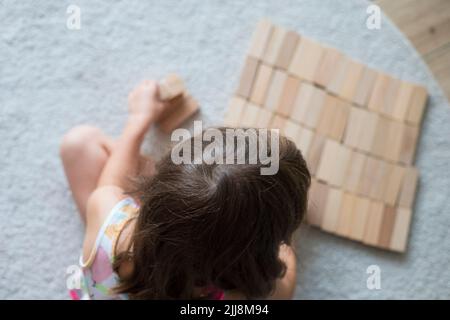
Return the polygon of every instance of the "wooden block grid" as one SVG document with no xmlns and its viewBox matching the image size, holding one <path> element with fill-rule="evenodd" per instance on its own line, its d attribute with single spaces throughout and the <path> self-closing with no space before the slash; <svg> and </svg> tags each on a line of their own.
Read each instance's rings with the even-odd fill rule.
<svg viewBox="0 0 450 320">
<path fill-rule="evenodd" d="M 259 24 L 253 36 L 249 52 L 245 62 L 236 94 L 231 100 L 224 124 L 235 127 L 252 127 L 277 128 L 297 145 L 306 160 L 313 178 L 309 198 L 307 221 L 323 230 L 373 246 L 401 252 L 406 248 L 416 188 L 418 181 L 418 172 L 413 166 L 415 152 L 427 98 L 426 90 L 421 86 L 403 81 L 364 65 L 333 48 L 324 46 L 311 39 L 263 20 Z"/>
</svg>

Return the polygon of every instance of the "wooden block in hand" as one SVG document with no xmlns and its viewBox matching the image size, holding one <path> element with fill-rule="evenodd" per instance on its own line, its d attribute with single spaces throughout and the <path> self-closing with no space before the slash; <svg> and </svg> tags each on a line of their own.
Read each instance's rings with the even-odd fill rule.
<svg viewBox="0 0 450 320">
<path fill-rule="evenodd" d="M 273 29 L 272 23 L 268 19 L 264 19 L 259 21 L 255 30 L 252 36 L 251 42 L 248 54 L 253 57 L 260 60 L 263 58 L 265 51 Z"/>
<path fill-rule="evenodd" d="M 316 75 L 317 71 L 324 49 L 320 44 L 306 37 L 302 37 L 298 45 L 288 69 L 290 73 L 300 78 L 313 82 Z"/>
<path fill-rule="evenodd" d="M 259 66 L 254 82 L 250 99 L 251 102 L 261 106 L 263 105 L 266 98 L 267 93 L 270 83 L 273 72 L 273 68 L 265 64 L 261 63 Z"/>
<path fill-rule="evenodd" d="M 412 208 L 414 202 L 418 180 L 418 172 L 416 168 L 412 167 L 407 167 L 405 171 L 403 180 L 400 193 L 398 202 L 399 206 L 406 208 Z"/>
<path fill-rule="evenodd" d="M 177 74 L 170 74 L 165 77 L 159 81 L 159 97 L 162 101 L 166 101 L 171 100 L 184 94 L 186 90 L 184 82 Z"/>
<path fill-rule="evenodd" d="M 318 85 L 326 88 L 329 84 L 333 75 L 339 67 L 339 63 L 344 60 L 342 60 L 342 53 L 334 48 L 328 47 L 324 48 L 322 57 L 319 63 L 318 67 L 314 76 L 314 82 Z"/>
<path fill-rule="evenodd" d="M 159 122 L 159 126 L 162 131 L 166 133 L 170 133 L 177 128 L 190 117 L 196 113 L 199 109 L 199 105 L 195 99 L 189 95 L 184 95 L 184 96 L 180 105 L 173 108 L 171 113 L 166 117 Z"/>
<path fill-rule="evenodd" d="M 289 66 L 294 54 L 300 39 L 300 36 L 296 32 L 292 31 L 288 31 L 285 35 L 282 44 L 275 62 L 275 66 L 282 69 L 286 70 Z"/>
<path fill-rule="evenodd" d="M 321 226 L 322 222 L 322 218 L 324 214 L 326 202 L 328 194 L 328 187 L 326 184 L 319 182 L 315 179 L 311 179 L 311 186 L 309 192 L 308 206 L 307 217 L 307 222 L 312 225 L 317 226 Z"/>
<path fill-rule="evenodd" d="M 297 78 L 292 76 L 288 76 L 286 81 L 285 81 L 283 90 L 278 103 L 277 112 L 282 115 L 286 117 L 290 116 L 292 109 L 293 109 L 295 100 L 297 96 L 298 91 L 300 84 L 300 80 Z"/>
<path fill-rule="evenodd" d="M 404 252 L 406 248 L 410 225 L 412 213 L 412 208 L 405 208 L 399 207 L 396 211 L 396 215 L 390 242 L 389 249 L 400 252 Z"/>
<path fill-rule="evenodd" d="M 370 206 L 369 212 L 364 233 L 363 240 L 362 238 L 363 243 L 368 244 L 374 246 L 378 246 L 378 242 L 380 234 L 382 224 L 384 209 L 384 204 L 379 201 L 371 201 Z"/>
<path fill-rule="evenodd" d="M 246 102 L 244 99 L 235 96 L 230 99 L 226 113 L 224 121 L 224 125 L 230 127 L 237 127 L 241 121 L 243 112 Z"/>
<path fill-rule="evenodd" d="M 246 99 L 250 97 L 254 81 L 255 80 L 258 68 L 258 60 L 249 56 L 247 57 L 240 77 L 239 86 L 236 92 L 236 94 Z"/>
</svg>

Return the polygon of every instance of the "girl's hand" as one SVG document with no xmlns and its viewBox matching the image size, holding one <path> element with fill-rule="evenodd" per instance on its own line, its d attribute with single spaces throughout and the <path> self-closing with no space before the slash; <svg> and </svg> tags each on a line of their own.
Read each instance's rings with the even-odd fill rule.
<svg viewBox="0 0 450 320">
<path fill-rule="evenodd" d="M 158 95 L 158 90 L 159 90 L 157 82 L 153 80 L 145 80 L 131 91 L 128 97 L 130 121 L 141 124 L 147 126 L 156 121 L 157 121 L 162 112 L 164 108 L 164 104 L 159 100 Z"/>
</svg>

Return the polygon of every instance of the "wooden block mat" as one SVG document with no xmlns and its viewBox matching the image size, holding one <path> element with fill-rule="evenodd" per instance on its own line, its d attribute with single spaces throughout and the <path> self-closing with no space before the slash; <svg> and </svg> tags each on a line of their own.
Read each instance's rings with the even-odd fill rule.
<svg viewBox="0 0 450 320">
<path fill-rule="evenodd" d="M 245 60 L 236 94 L 230 100 L 224 123 L 227 127 L 241 127 L 277 128 L 297 145 L 307 162 L 313 178 L 309 196 L 308 223 L 328 232 L 373 246 L 400 252 L 406 249 L 418 177 L 418 171 L 413 165 L 423 115 L 426 105 L 427 93 L 425 88 L 373 69 L 347 56 L 334 48 L 325 46 L 307 37 L 273 24 L 267 20 L 261 20 L 256 28 Z"/>
</svg>

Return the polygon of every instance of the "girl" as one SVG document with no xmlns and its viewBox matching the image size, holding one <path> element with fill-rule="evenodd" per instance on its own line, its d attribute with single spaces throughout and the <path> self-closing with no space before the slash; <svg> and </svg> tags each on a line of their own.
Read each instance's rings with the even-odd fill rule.
<svg viewBox="0 0 450 320">
<path fill-rule="evenodd" d="M 60 152 L 66 175 L 76 204 L 87 227 L 80 262 L 83 272 L 80 290 L 71 291 L 72 298 L 113 299 L 129 298 L 136 299 L 238 299 L 269 298 L 288 299 L 292 297 L 296 283 L 296 266 L 294 253 L 290 246 L 292 235 L 302 221 L 306 208 L 310 176 L 305 162 L 300 152 L 290 140 L 280 136 L 279 151 L 279 172 L 271 176 L 260 175 L 261 164 L 174 164 L 168 154 L 156 165 L 140 156 L 140 147 L 146 132 L 157 120 L 166 107 L 158 98 L 158 84 L 153 81 L 145 81 L 129 94 L 129 116 L 121 136 L 115 141 L 94 127 L 82 126 L 70 130 L 63 139 Z M 135 177 L 130 184 L 130 177 Z"/>
</svg>

